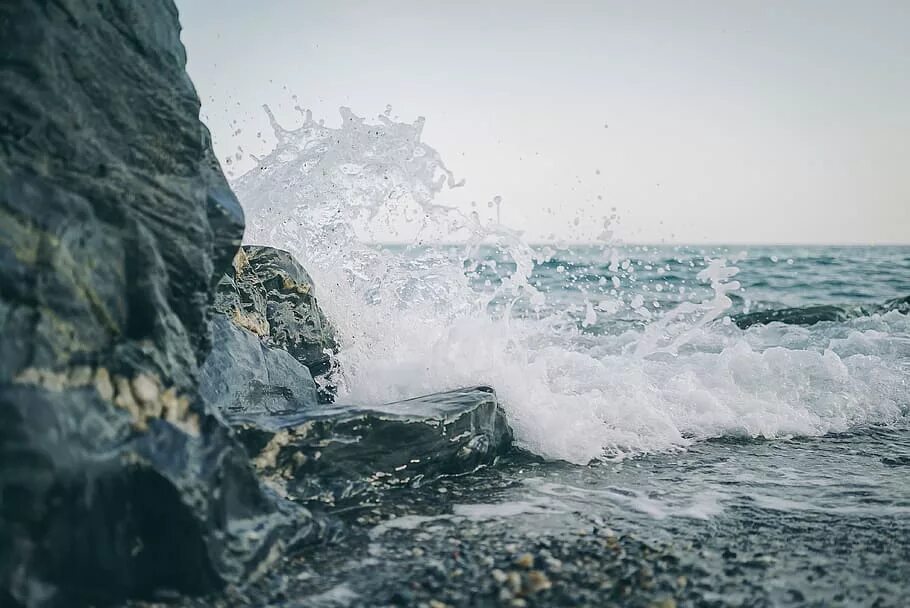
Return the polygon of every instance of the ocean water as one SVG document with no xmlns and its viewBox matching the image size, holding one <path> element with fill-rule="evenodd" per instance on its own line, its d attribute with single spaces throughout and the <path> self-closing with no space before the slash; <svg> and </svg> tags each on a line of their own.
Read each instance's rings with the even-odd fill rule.
<svg viewBox="0 0 910 608">
<path fill-rule="evenodd" d="M 496 388 L 521 447 L 541 456 L 579 464 L 684 448 L 708 438 L 816 436 L 902 420 L 907 411 L 908 318 L 897 313 L 808 328 L 775 325 L 739 330 L 729 315 L 772 308 L 825 304 L 864 305 L 910 294 L 910 257 L 907 248 L 648 247 L 623 245 L 612 238 L 615 212 L 604 216 L 602 241 L 594 244 L 534 246 L 508 227 L 444 204 L 446 190 L 459 185 L 437 151 L 420 140 L 423 123 L 398 123 L 383 115 L 371 123 L 342 108 L 342 127 L 330 129 L 304 112 L 302 126 L 287 130 L 273 120 L 277 148 L 233 184 L 248 215 L 247 241 L 287 248 L 306 266 L 316 281 L 320 302 L 338 330 L 342 347 L 337 356 L 340 399 L 368 403 L 391 401 L 466 385 L 487 384 Z M 409 246 L 382 246 L 372 243 L 378 227 L 408 238 Z"/>
<path fill-rule="evenodd" d="M 599 243 L 534 244 L 476 211 L 446 206 L 446 190 L 459 185 L 435 149 L 421 141 L 422 122 L 400 124 L 383 115 L 371 122 L 342 109 L 342 127 L 330 128 L 303 112 L 301 126 L 290 129 L 274 123 L 277 147 L 233 185 L 248 215 L 247 241 L 290 249 L 315 277 L 318 299 L 338 331 L 341 345 L 336 357 L 339 400 L 375 404 L 478 383 L 494 387 L 527 461 L 476 474 L 474 495 L 435 517 L 477 517 L 532 534 L 595 520 L 663 542 L 688 543 L 686 554 L 713 584 L 704 596 L 730 603 L 848 605 L 901 605 L 910 571 L 910 319 L 899 312 L 867 312 L 888 299 L 910 295 L 910 247 L 699 246 L 629 245 L 613 239 L 616 213 L 606 212 Z M 731 319 L 739 313 L 832 304 L 856 311 L 852 318 L 803 326 L 774 323 L 741 329 Z M 376 244 L 376 235 L 392 231 L 406 244 Z"/>
</svg>

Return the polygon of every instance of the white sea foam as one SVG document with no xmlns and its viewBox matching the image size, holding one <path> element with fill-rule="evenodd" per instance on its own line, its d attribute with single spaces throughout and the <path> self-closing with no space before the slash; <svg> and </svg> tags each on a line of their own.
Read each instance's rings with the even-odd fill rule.
<svg viewBox="0 0 910 608">
<path fill-rule="evenodd" d="M 910 350 L 910 321 L 897 313 L 812 329 L 772 326 L 740 330 L 721 321 L 738 284 L 731 279 L 737 270 L 721 259 L 709 261 L 699 277 L 712 287 L 713 295 L 700 302 L 684 302 L 650 321 L 645 327 L 614 335 L 582 335 L 562 312 L 546 308 L 546 297 L 528 282 L 535 261 L 554 254 L 535 252 L 516 232 L 436 202 L 437 194 L 458 184 L 435 150 L 421 141 L 422 120 L 407 125 L 382 116 L 371 123 L 342 108 L 342 126 L 330 129 L 304 112 L 302 127 L 288 131 L 273 121 L 277 148 L 233 184 L 247 213 L 247 242 L 272 245 L 292 251 L 314 276 L 321 304 L 340 333 L 340 400 L 377 403 L 465 385 L 488 384 L 495 387 L 521 445 L 543 456 L 577 462 L 678 448 L 703 438 L 730 434 L 752 436 L 814 435 L 896 420 L 907 412 Z M 495 245 L 516 268 L 502 283 L 473 287 L 465 272 L 479 268 L 481 244 Z M 623 301 L 619 280 L 614 276 L 615 296 L 584 304 L 585 328 L 630 306 L 644 319 L 653 317 L 640 295 Z M 422 246 L 392 252 L 368 244 L 380 229 Z M 604 248 L 604 261 L 618 274 L 627 266 L 612 247 Z M 432 247 L 430 243 L 455 241 L 463 245 Z M 506 303 L 491 314 L 493 300 Z M 513 305 L 531 313 L 518 315 Z"/>
</svg>

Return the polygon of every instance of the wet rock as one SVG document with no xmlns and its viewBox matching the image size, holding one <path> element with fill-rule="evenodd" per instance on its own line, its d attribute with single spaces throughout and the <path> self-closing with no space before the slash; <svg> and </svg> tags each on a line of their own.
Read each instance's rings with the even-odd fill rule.
<svg viewBox="0 0 910 608">
<path fill-rule="evenodd" d="M 768 310 L 736 315 L 731 316 L 732 321 L 743 330 L 753 325 L 768 324 L 774 322 L 796 325 L 810 326 L 820 322 L 841 322 L 860 317 L 875 314 L 883 314 L 894 311 L 904 314 L 910 314 L 910 296 L 906 296 L 889 300 L 880 305 L 844 306 L 824 305 Z"/>
<path fill-rule="evenodd" d="M 907 296 L 899 298 L 895 298 L 887 301 L 876 310 L 876 312 L 885 313 L 895 311 L 905 314 L 910 314 L 910 296 Z"/>
<path fill-rule="evenodd" d="M 268 347 L 284 350 L 310 370 L 312 376 L 320 380 L 320 400 L 327 403 L 332 400 L 331 382 L 328 378 L 331 365 L 329 353 L 337 348 L 334 331 L 317 304 L 315 286 L 304 268 L 287 252 L 270 247 L 244 246 L 237 254 L 230 269 L 218 283 L 215 310 L 229 318 L 234 324 L 259 336 Z"/>
<path fill-rule="evenodd" d="M 512 436 L 492 389 L 481 387 L 451 391 L 374 407 L 336 405 L 283 416 L 236 416 L 233 421 L 257 468 L 286 494 L 298 500 L 323 502 L 334 505 L 364 498 L 372 492 L 398 486 L 413 486 L 442 476 L 463 473 L 492 462 L 510 448 Z"/>
<path fill-rule="evenodd" d="M 206 402 L 217 408 L 227 417 L 248 414 L 274 414 L 291 413 L 305 408 L 317 406 L 317 389 L 309 370 L 284 350 L 266 346 L 257 335 L 232 323 L 226 316 L 218 314 L 212 320 L 213 341 L 215 345 L 200 371 L 200 393 Z"/>
<path fill-rule="evenodd" d="M 759 324 L 768 324 L 774 322 L 797 325 L 812 325 L 825 321 L 834 321 L 838 322 L 847 320 L 851 315 L 846 309 L 836 306 L 825 305 L 819 306 L 779 309 L 735 315 L 731 318 L 735 324 L 742 329 Z"/>
<path fill-rule="evenodd" d="M 514 564 L 519 567 L 525 569 L 529 569 L 533 567 L 534 563 L 534 556 L 529 553 L 525 553 L 520 555 L 514 560 Z"/>
<path fill-rule="evenodd" d="M 526 588 L 529 594 L 537 593 L 551 588 L 552 584 L 550 580 L 544 572 L 537 570 L 533 570 L 527 574 Z"/>
<path fill-rule="evenodd" d="M 255 577 L 293 533 L 290 522 L 310 523 L 306 512 L 276 501 L 259 483 L 245 453 L 224 424 L 210 414 L 198 397 L 196 375 L 210 348 L 209 322 L 214 287 L 228 268 L 242 237 L 243 215 L 213 156 L 208 132 L 198 119 L 199 101 L 186 74 L 176 7 L 171 2 L 37 1 L 0 3 L 0 302 L 0 604 L 32 606 L 101 603 L 129 596 L 151 596 L 166 589 L 200 593 Z"/>
</svg>

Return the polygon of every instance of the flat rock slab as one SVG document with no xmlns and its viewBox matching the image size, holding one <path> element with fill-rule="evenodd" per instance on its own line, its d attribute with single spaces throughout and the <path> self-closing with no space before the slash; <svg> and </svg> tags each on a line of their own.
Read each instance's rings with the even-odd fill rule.
<svg viewBox="0 0 910 608">
<path fill-rule="evenodd" d="M 431 479 L 468 472 L 493 461 L 511 448 L 512 434 L 493 390 L 486 387 L 475 387 L 424 396 L 404 401 L 369 407 L 336 405 L 288 415 L 268 416 L 238 416 L 230 419 L 260 472 L 290 498 L 302 501 L 317 501 L 330 505 L 339 505 L 361 500 L 381 490 L 404 485 L 413 487 Z"/>
</svg>

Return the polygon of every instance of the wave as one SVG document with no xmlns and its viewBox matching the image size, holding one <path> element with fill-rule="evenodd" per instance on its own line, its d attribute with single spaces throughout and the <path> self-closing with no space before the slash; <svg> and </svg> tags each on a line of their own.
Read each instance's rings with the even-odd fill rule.
<svg viewBox="0 0 910 608">
<path fill-rule="evenodd" d="M 753 325 L 744 330 L 730 319 L 731 308 L 743 302 L 735 267 L 725 258 L 665 256 L 659 267 L 633 261 L 610 239 L 593 248 L 594 262 L 586 264 L 549 248 L 533 248 L 513 229 L 436 201 L 446 190 L 460 185 L 435 149 L 421 141 L 423 120 L 401 124 L 384 115 L 370 122 L 343 108 L 341 127 L 329 127 L 301 110 L 302 126 L 286 130 L 270 115 L 278 144 L 233 185 L 248 215 L 247 242 L 289 249 L 311 272 L 320 292 L 320 301 L 339 333 L 339 400 L 375 404 L 466 385 L 487 384 L 495 387 L 519 445 L 545 457 L 579 463 L 680 448 L 706 438 L 726 436 L 773 437 L 822 434 L 895 421 L 906 415 L 910 321 L 898 312 L 862 316 L 817 328 Z M 692 268 L 691 288 L 674 284 L 671 299 L 659 270 L 684 282 L 684 268 Z M 414 245 L 386 248 L 372 244 L 378 236 L 392 234 Z M 585 276 L 565 281 L 566 269 Z"/>
</svg>

